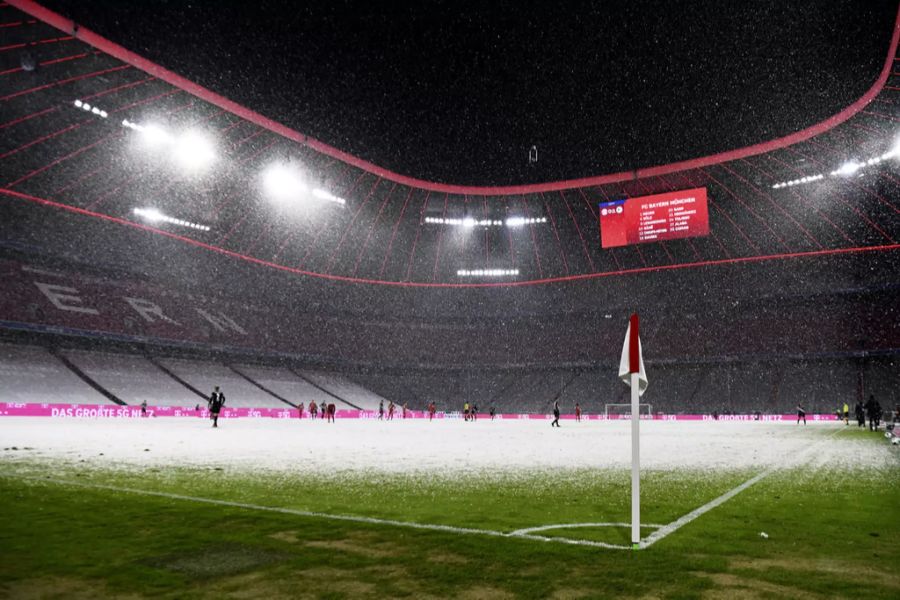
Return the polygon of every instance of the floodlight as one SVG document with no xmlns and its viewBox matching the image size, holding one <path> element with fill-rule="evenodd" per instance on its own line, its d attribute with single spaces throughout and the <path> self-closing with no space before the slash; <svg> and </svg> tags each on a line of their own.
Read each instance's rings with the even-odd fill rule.
<svg viewBox="0 0 900 600">
<path fill-rule="evenodd" d="M 275 199 L 280 200 L 291 200 L 298 199 L 307 189 L 296 170 L 285 164 L 275 164 L 268 168 L 263 174 L 263 181 L 266 192 Z"/>
<path fill-rule="evenodd" d="M 134 213 L 140 216 L 149 221 L 156 222 L 163 220 L 164 216 L 156 209 L 147 209 L 135 208 Z"/>
<path fill-rule="evenodd" d="M 837 170 L 833 174 L 845 176 L 849 176 L 854 174 L 860 169 L 861 165 L 851 160 L 845 163 Z"/>
<path fill-rule="evenodd" d="M 142 134 L 144 140 L 153 146 L 158 146 L 172 141 L 172 136 L 167 132 L 158 126 L 153 124 L 137 128 Z"/>
<path fill-rule="evenodd" d="M 192 170 L 200 169 L 212 163 L 215 159 L 215 153 L 210 141 L 198 132 L 192 131 L 188 131 L 179 137 L 174 148 L 174 157 L 185 167 Z"/>
</svg>

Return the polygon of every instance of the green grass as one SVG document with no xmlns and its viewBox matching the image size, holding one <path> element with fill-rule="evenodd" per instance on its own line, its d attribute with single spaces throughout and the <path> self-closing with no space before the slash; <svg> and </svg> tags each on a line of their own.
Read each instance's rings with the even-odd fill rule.
<svg viewBox="0 0 900 600">
<path fill-rule="evenodd" d="M 900 594 L 900 526 L 897 521 L 900 465 L 884 470 L 796 469 L 774 474 L 647 549 L 636 552 L 327 520 L 39 481 L 44 477 L 296 509 L 505 531 L 550 524 L 629 520 L 629 473 L 622 471 L 576 471 L 440 477 L 340 473 L 330 477 L 183 469 L 87 469 L 75 464 L 48 464 L 20 458 L 0 461 L 0 560 L 0 597 L 57 597 L 156 596 L 186 598 L 529 597 L 610 597 L 897 598 Z M 642 479 L 644 521 L 666 524 L 753 476 L 754 472 L 646 472 Z M 550 535 L 628 544 L 628 528 L 572 528 L 543 532 Z M 885 441 L 856 431 L 845 434 Z"/>
</svg>

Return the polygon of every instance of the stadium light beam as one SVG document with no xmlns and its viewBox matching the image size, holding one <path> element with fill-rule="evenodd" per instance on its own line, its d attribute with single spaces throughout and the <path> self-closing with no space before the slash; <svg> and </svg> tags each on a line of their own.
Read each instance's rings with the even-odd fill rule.
<svg viewBox="0 0 900 600">
<path fill-rule="evenodd" d="M 863 165 L 852 160 L 846 162 L 838 169 L 832 172 L 831 175 L 850 176 L 856 173 Z"/>
<path fill-rule="evenodd" d="M 317 188 L 312 191 L 312 195 L 317 198 L 328 201 L 336 203 L 342 205 L 346 205 L 346 200 L 342 198 L 336 196 L 325 190 Z"/>
<path fill-rule="evenodd" d="M 191 222 L 186 220 L 174 218 L 164 214 L 156 208 L 134 208 L 133 213 L 152 223 L 167 223 L 202 231 L 211 231 L 209 226 Z"/>
<path fill-rule="evenodd" d="M 495 219 L 484 219 L 478 220 L 470 217 L 462 218 L 432 217 L 424 217 L 424 223 L 431 224 L 455 226 L 459 226 L 467 228 L 482 227 L 499 227 L 503 226 L 512 227 L 519 227 L 528 224 L 547 223 L 547 217 L 532 218 L 518 217 L 510 217 L 505 220 Z"/>
<path fill-rule="evenodd" d="M 263 182 L 266 192 L 274 199 L 283 201 L 296 200 L 300 199 L 302 195 L 306 193 L 308 189 L 296 169 L 284 164 L 275 164 L 268 168 L 263 174 Z"/>
<path fill-rule="evenodd" d="M 457 271 L 457 276 L 462 277 L 498 277 L 515 276 L 519 275 L 519 269 L 461 269 Z"/>
<path fill-rule="evenodd" d="M 180 164 L 191 171 L 195 171 L 206 167 L 215 161 L 216 156 L 212 145 L 206 137 L 195 131 L 188 131 L 180 136 L 176 141 L 173 154 Z"/>
</svg>

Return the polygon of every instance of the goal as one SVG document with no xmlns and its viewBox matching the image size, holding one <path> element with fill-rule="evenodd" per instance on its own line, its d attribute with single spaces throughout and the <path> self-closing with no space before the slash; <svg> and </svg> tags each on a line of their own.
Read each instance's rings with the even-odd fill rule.
<svg viewBox="0 0 900 600">
<path fill-rule="evenodd" d="M 631 417 L 631 410 L 632 408 L 630 403 L 613 403 L 611 404 L 605 404 L 605 413 L 606 419 L 626 419 Z M 652 414 L 652 405 L 643 403 L 638 405 L 640 418 L 650 418 Z"/>
</svg>

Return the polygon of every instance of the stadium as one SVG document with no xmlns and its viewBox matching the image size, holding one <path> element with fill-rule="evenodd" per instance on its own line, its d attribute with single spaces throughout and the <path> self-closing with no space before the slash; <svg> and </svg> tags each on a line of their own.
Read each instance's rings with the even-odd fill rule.
<svg viewBox="0 0 900 600">
<path fill-rule="evenodd" d="M 276 102 L 278 84 L 264 84 L 258 100 L 222 75 L 204 53 L 234 38 L 209 34 L 239 10 L 166 6 L 147 28 L 156 37 L 189 15 L 211 17 L 195 56 L 165 63 L 160 44 L 115 42 L 118 21 L 80 3 L 6 0 L 0 6 L 0 488 L 2 502 L 0 595 L 11 598 L 180 597 L 512 597 L 895 598 L 900 592 L 900 527 L 895 523 L 900 469 L 895 423 L 900 417 L 900 17 L 897 4 L 842 11 L 866 14 L 842 26 L 865 39 L 875 54 L 821 83 L 835 98 L 811 89 L 787 119 L 752 114 L 690 144 L 657 126 L 657 151 L 615 129 L 598 146 L 621 146 L 619 160 L 591 148 L 553 163 L 553 142 L 524 144 L 514 166 L 500 166 L 490 137 L 507 135 L 495 124 L 483 142 L 486 159 L 450 160 L 448 141 L 422 142 L 449 126 L 444 115 L 397 118 L 387 133 L 376 121 L 359 124 L 358 139 L 335 133 L 347 117 L 335 100 L 297 117 Z M 864 55 L 843 45 L 840 23 L 828 22 L 819 46 L 806 48 L 829 74 L 824 56 Z M 311 43 L 311 60 L 328 65 L 333 49 Z M 264 3 L 245 10 L 287 16 L 287 9 Z M 651 122 L 626 101 L 622 116 Z M 338 87 L 352 77 L 332 72 L 326 82 Z M 424 62 L 396 76 L 400 88 Z M 692 116 L 693 131 L 717 126 Z M 233 25 L 250 35 L 260 20 Z M 561 140 L 583 135 L 560 125 Z"/>
</svg>

